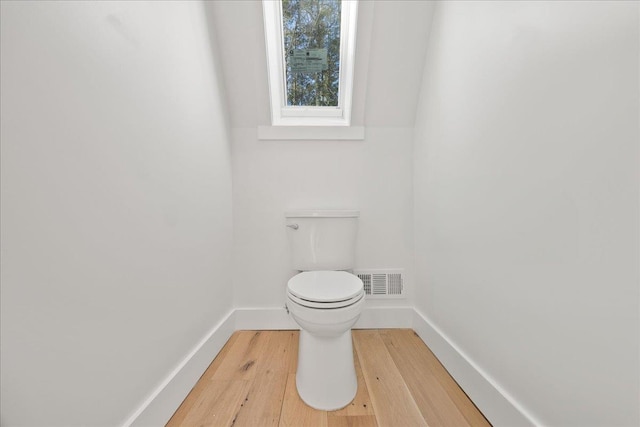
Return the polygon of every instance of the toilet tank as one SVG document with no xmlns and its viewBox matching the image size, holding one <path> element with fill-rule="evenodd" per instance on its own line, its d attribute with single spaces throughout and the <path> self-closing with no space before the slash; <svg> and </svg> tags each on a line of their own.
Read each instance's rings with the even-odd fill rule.
<svg viewBox="0 0 640 427">
<path fill-rule="evenodd" d="M 292 268 L 301 271 L 334 270 L 346 270 L 354 268 L 355 249 L 359 211 L 353 210 L 306 210 L 285 212 L 288 238 L 290 245 Z"/>
</svg>

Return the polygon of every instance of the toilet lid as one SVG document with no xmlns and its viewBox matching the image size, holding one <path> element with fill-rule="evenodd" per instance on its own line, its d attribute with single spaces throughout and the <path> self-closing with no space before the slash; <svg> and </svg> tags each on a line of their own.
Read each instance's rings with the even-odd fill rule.
<svg viewBox="0 0 640 427">
<path fill-rule="evenodd" d="M 352 298 L 362 291 L 363 287 L 362 281 L 355 275 L 342 271 L 310 271 L 300 273 L 289 280 L 287 286 L 290 293 L 297 297 L 308 301 L 317 302 L 334 302 L 347 300 Z"/>
</svg>

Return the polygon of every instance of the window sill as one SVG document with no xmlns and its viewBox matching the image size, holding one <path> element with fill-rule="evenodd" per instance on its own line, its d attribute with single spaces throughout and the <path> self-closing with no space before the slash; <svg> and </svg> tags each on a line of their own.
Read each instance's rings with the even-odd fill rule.
<svg viewBox="0 0 640 427">
<path fill-rule="evenodd" d="M 258 126 L 258 139 L 261 140 L 364 140 L 364 126 Z"/>
</svg>

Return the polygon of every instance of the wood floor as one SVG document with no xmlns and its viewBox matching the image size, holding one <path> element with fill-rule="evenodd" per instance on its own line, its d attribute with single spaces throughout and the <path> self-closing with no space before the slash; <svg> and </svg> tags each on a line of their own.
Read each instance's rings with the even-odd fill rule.
<svg viewBox="0 0 640 427">
<path fill-rule="evenodd" d="M 315 410 L 305 405 L 296 394 L 295 377 L 297 359 L 298 331 L 236 331 L 173 416 L 166 426 L 276 426 L 309 427 L 322 426 L 332 427 L 353 426 L 490 426 L 488 422 L 417 335 L 411 329 L 386 329 L 382 330 L 353 330 L 354 357 L 358 379 L 358 392 L 353 402 L 343 409 L 331 412 Z"/>
</svg>

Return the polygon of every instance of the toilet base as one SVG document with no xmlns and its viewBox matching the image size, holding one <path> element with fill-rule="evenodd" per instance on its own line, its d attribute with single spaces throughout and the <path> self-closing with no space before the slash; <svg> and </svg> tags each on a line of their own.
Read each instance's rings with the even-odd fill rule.
<svg viewBox="0 0 640 427">
<path fill-rule="evenodd" d="M 337 336 L 316 336 L 302 329 L 300 333 L 296 379 L 296 385 L 299 396 L 309 406 L 315 409 L 330 411 L 340 409 L 348 405 L 356 395 L 357 389 L 357 381 L 354 363 L 351 330 L 349 329 Z"/>
</svg>

